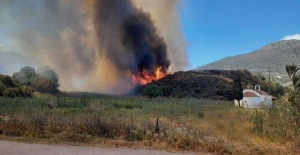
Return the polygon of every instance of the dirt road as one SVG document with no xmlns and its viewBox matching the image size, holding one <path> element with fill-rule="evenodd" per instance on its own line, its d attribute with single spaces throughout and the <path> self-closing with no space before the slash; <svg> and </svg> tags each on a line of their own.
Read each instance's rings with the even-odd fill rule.
<svg viewBox="0 0 300 155">
<path fill-rule="evenodd" d="M 137 149 L 115 148 L 104 148 L 94 147 L 72 146 L 58 146 L 54 145 L 36 144 L 31 144 L 16 142 L 0 141 L 0 155 L 165 155 L 188 154 L 186 153 L 173 153 L 151 150 Z M 206 153 L 201 153 L 202 155 L 206 155 Z"/>
</svg>

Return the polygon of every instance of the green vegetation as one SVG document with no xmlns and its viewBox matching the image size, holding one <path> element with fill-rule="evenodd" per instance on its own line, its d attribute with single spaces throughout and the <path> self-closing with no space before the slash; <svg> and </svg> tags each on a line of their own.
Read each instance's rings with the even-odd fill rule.
<svg viewBox="0 0 300 155">
<path fill-rule="evenodd" d="M 197 151 L 216 152 L 222 154 L 278 154 L 295 153 L 299 148 L 295 147 L 299 138 L 296 132 L 290 131 L 300 131 L 288 122 L 293 114 L 286 109 L 287 104 L 278 104 L 273 108 L 268 108 L 259 110 L 235 108 L 231 102 L 188 98 L 179 99 L 158 97 L 151 100 L 141 97 L 112 96 L 90 93 L 65 93 L 55 96 L 35 93 L 33 98 L 0 98 L 0 138 L 7 139 L 11 138 L 29 141 L 39 141 L 49 143 L 55 143 L 60 142 L 90 145 L 117 146 L 135 147 L 175 150 Z M 157 116 L 159 119 L 159 133 L 155 132 Z"/>
<path fill-rule="evenodd" d="M 50 93 L 52 94 L 57 93 L 60 91 L 58 90 L 59 84 L 58 76 L 49 66 L 45 66 L 41 67 L 35 73 L 35 69 L 31 67 L 27 66 L 28 67 L 21 68 L 20 71 L 13 74 L 13 78 L 15 79 L 22 85 L 30 86 L 31 87 L 36 91 L 44 93 Z"/>
<path fill-rule="evenodd" d="M 12 77 L 1 75 L 0 79 L 0 119 L 0 139 L 16 139 L 24 141 L 38 141 L 48 143 L 70 143 L 84 145 L 120 146 L 162 149 L 173 151 L 203 151 L 224 154 L 299 154 L 300 143 L 299 106 L 300 97 L 299 80 L 295 80 L 293 89 L 288 90 L 276 100 L 273 107 L 257 109 L 249 109 L 235 108 L 231 102 L 221 101 L 237 98 L 232 90 L 241 93 L 241 86 L 250 86 L 254 84 L 260 84 L 264 88 L 268 88 L 268 84 L 244 70 L 234 71 L 222 71 L 212 70 L 200 72 L 178 72 L 139 89 L 141 93 L 152 100 L 139 96 L 114 96 L 92 93 L 75 92 L 71 93 L 57 92 L 58 78 L 54 71 L 47 67 L 37 71 L 29 67 L 24 67 Z M 287 70 L 292 80 L 298 77 L 297 72 L 298 68 L 294 66 L 287 66 Z M 36 91 L 54 93 L 54 94 L 43 94 Z M 204 97 L 219 99 L 219 100 L 203 99 Z M 275 92 L 278 88 L 272 87 L 271 91 Z M 168 98 L 160 97 L 161 96 L 168 96 Z M 37 92 L 32 93 L 33 89 Z"/>
<path fill-rule="evenodd" d="M 241 107 L 240 104 L 240 100 L 244 99 L 243 98 L 243 90 L 240 77 L 238 74 L 233 80 L 232 93 L 234 99 L 238 101 L 239 107 Z"/>
<path fill-rule="evenodd" d="M 33 92 L 33 91 L 30 87 L 26 86 L 22 86 L 19 82 L 12 78 L 8 76 L 0 74 L 0 97 L 8 97 L 12 98 L 19 97 L 31 97 Z"/>
<path fill-rule="evenodd" d="M 273 84 L 269 87 L 268 83 L 260 78 L 252 75 L 249 71 L 245 70 L 206 70 L 202 71 L 195 71 L 177 72 L 173 74 L 167 76 L 151 83 L 156 85 L 160 87 L 164 97 L 169 97 L 182 98 L 186 97 L 201 98 L 207 98 L 221 100 L 233 100 L 234 98 L 232 91 L 233 86 L 234 82 L 232 81 L 237 77 L 235 76 L 240 76 L 241 82 L 243 88 L 252 88 L 254 85 L 259 84 L 263 90 L 268 90 L 268 94 L 269 93 L 275 96 L 280 96 L 283 92 L 283 86 Z M 138 90 L 139 93 L 142 93 L 147 86 L 141 86 Z"/>
<path fill-rule="evenodd" d="M 142 95 L 147 96 L 151 99 L 157 97 L 157 96 L 161 96 L 163 94 L 161 90 L 158 86 L 153 84 L 149 84 L 145 89 L 143 89 Z"/>
<path fill-rule="evenodd" d="M 295 117 L 295 122 L 299 127 L 300 129 L 300 75 L 296 72 L 300 69 L 294 64 L 290 65 L 286 65 L 286 70 L 292 82 L 293 86 L 293 88 L 287 91 L 289 92 L 285 95 L 287 95 L 288 101 L 293 108 L 293 113 Z"/>
<path fill-rule="evenodd" d="M 36 74 L 35 69 L 27 66 L 27 67 L 22 68 L 19 72 L 14 73 L 12 77 L 11 77 L 7 75 L 1 75 L 0 73 L 0 97 L 10 97 L 8 98 L 22 97 L 26 98 L 27 97 L 32 97 L 32 93 L 35 91 L 46 93 L 54 94 L 59 92 L 58 87 L 59 86 L 58 81 L 58 77 L 56 73 L 49 67 L 43 67 L 39 68 L 37 73 Z"/>
</svg>

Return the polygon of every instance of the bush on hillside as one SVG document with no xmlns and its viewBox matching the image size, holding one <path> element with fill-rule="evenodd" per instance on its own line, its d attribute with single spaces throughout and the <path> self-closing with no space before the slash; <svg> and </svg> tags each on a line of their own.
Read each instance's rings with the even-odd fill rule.
<svg viewBox="0 0 300 155">
<path fill-rule="evenodd" d="M 159 86 L 153 84 L 149 84 L 142 92 L 142 95 L 147 96 L 151 99 L 157 97 L 157 96 L 161 96 L 163 94 L 160 88 L 159 87 Z"/>
</svg>

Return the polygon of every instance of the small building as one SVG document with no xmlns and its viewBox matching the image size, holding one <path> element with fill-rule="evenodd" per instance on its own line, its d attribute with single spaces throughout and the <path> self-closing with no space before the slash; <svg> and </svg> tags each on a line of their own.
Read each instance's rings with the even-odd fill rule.
<svg viewBox="0 0 300 155">
<path fill-rule="evenodd" d="M 255 85 L 255 89 L 244 89 L 243 92 L 243 98 L 240 102 L 241 107 L 248 108 L 259 108 L 262 106 L 260 105 L 271 106 L 272 104 L 272 96 L 265 92 L 260 89 L 260 85 Z M 238 108 L 239 105 L 237 100 L 234 100 L 235 106 L 237 106 Z"/>
</svg>

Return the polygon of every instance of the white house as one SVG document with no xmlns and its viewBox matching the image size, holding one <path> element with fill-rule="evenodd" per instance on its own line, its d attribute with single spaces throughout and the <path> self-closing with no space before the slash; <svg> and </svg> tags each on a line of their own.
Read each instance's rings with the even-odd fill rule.
<svg viewBox="0 0 300 155">
<path fill-rule="evenodd" d="M 248 108 L 258 108 L 262 105 L 268 106 L 272 105 L 272 96 L 261 90 L 259 85 L 255 85 L 255 90 L 251 89 L 244 89 L 243 92 L 243 98 L 240 102 L 241 107 Z M 234 100 L 235 106 L 239 106 L 238 101 L 236 100 Z"/>
</svg>

